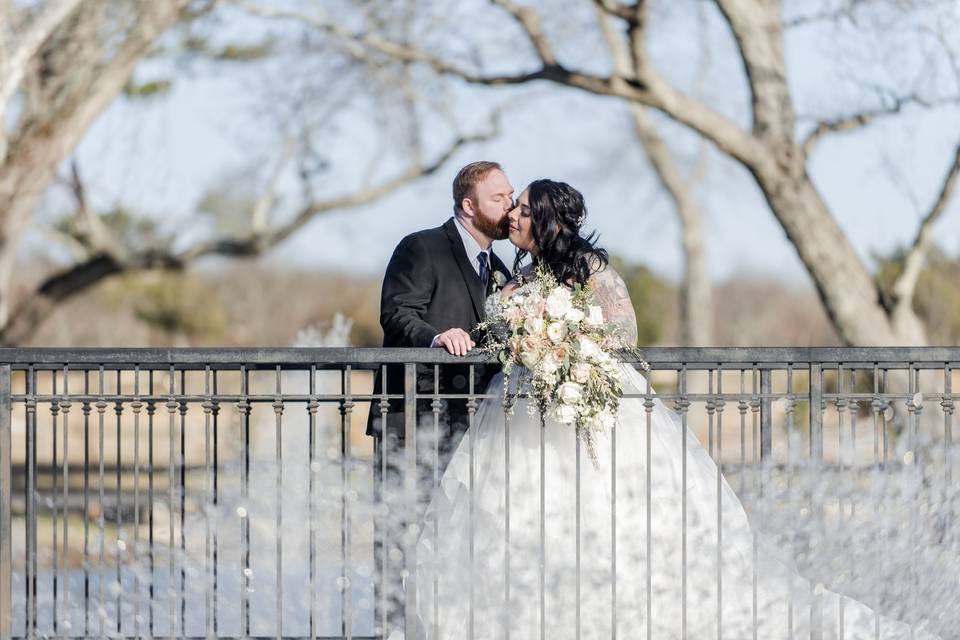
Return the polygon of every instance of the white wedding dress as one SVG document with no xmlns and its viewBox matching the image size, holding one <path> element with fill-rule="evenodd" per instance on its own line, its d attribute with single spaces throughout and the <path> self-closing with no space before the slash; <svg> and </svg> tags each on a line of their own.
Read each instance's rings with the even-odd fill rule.
<svg viewBox="0 0 960 640">
<path fill-rule="evenodd" d="M 430 502 L 417 546 L 415 586 L 419 632 L 427 638 L 449 640 L 506 638 L 533 640 L 636 638 L 764 638 L 809 637 L 815 589 L 824 638 L 836 637 L 842 601 L 843 638 L 924 638 L 930 635 L 874 613 L 862 603 L 810 584 L 756 541 L 743 506 L 695 435 L 682 428 L 680 417 L 652 394 L 653 404 L 649 419 L 644 397 L 622 399 L 616 431 L 598 435 L 598 461 L 594 465 L 570 428 L 548 420 L 543 429 L 538 415 L 529 415 L 526 400 L 520 400 L 508 420 L 500 400 L 481 401 L 472 427 L 461 440 Z M 630 326 L 634 314 L 621 279 L 609 268 L 591 281 L 608 320 Z M 626 394 L 647 394 L 647 380 L 630 366 L 623 366 Z M 501 394 L 503 378 L 497 375 L 486 393 Z M 686 486 L 685 514 L 681 491 Z"/>
</svg>

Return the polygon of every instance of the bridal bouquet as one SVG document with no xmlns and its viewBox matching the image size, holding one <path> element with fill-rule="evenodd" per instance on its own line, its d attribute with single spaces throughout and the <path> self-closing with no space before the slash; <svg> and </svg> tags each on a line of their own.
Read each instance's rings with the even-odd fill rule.
<svg viewBox="0 0 960 640">
<path fill-rule="evenodd" d="M 571 425 L 586 446 L 591 460 L 597 461 L 595 434 L 615 426 L 623 387 L 621 363 L 613 352 L 622 347 L 623 342 L 615 325 L 606 323 L 600 306 L 594 304 L 592 288 L 576 285 L 572 288 L 562 285 L 546 269 L 538 269 L 533 280 L 527 283 L 506 300 L 492 297 L 486 320 L 480 327 L 488 333 L 484 350 L 498 354 L 504 375 L 504 398 L 508 406 L 510 379 L 515 367 L 522 366 L 523 381 L 527 381 L 532 402 L 529 408 L 532 414 L 538 410 L 543 424 L 548 416 L 563 425 Z"/>
</svg>

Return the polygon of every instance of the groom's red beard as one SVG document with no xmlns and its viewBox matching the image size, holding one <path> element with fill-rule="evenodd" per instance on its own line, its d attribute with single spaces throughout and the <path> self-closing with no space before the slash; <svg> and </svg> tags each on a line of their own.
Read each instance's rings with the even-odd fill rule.
<svg viewBox="0 0 960 640">
<path fill-rule="evenodd" d="M 509 238 L 509 228 L 510 224 L 508 216 L 505 212 L 498 221 L 492 221 L 480 213 L 474 219 L 473 223 L 475 228 L 485 235 L 493 240 L 503 240 Z"/>
</svg>

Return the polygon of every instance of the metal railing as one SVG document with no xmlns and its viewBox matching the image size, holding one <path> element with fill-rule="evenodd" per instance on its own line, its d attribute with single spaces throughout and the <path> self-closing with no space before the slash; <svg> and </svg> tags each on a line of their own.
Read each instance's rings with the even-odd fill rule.
<svg viewBox="0 0 960 640">
<path fill-rule="evenodd" d="M 452 358 L 439 350 L 270 348 L 266 349 L 0 349 L 0 639 L 43 636 L 380 638 L 402 624 L 408 639 L 419 633 L 411 619 L 417 603 L 407 589 L 399 612 L 391 610 L 385 594 L 416 570 L 412 540 L 391 540 L 394 530 L 382 523 L 388 512 L 421 502 L 424 463 L 435 486 L 441 471 L 438 440 L 421 440 L 419 424 L 439 422 L 444 399 L 466 401 L 471 424 L 480 401 L 502 402 L 502 394 L 474 388 L 473 368 L 487 361 L 481 357 Z M 849 588 L 873 589 L 874 602 L 882 602 L 886 574 L 876 550 L 841 554 L 843 567 L 825 566 L 810 549 L 847 545 L 844 535 L 866 516 L 852 489 L 869 478 L 913 468 L 918 475 L 917 503 L 904 527 L 910 550 L 931 547 L 957 553 L 950 535 L 955 506 L 954 384 L 960 348 L 652 348 L 644 350 L 657 398 L 679 412 L 684 428 L 695 432 L 725 478 L 750 513 L 767 497 L 763 519 L 814 584 L 831 584 L 849 569 L 872 577 L 861 585 L 847 578 Z M 375 444 L 365 433 L 367 411 L 384 415 L 400 403 L 403 431 Z M 441 371 L 453 365 L 470 366 L 467 393 L 441 392 Z M 402 377 L 403 393 L 374 392 L 373 374 Z M 655 637 L 650 589 L 639 606 L 648 622 L 636 637 Z M 916 586 L 929 577 L 919 561 L 903 579 Z M 914 612 L 939 606 L 917 587 Z M 943 628 L 956 628 L 956 614 L 939 612 Z M 399 492 L 399 501 L 385 505 L 384 494 Z M 682 529 L 685 570 L 687 559 L 686 520 Z M 684 583 L 682 609 L 686 621 L 688 585 Z M 792 602 L 784 603 L 792 630 Z M 818 525 L 797 527 L 798 517 Z M 612 584 L 614 619 L 619 604 Z M 800 482 L 814 476 L 827 485 Z"/>
</svg>

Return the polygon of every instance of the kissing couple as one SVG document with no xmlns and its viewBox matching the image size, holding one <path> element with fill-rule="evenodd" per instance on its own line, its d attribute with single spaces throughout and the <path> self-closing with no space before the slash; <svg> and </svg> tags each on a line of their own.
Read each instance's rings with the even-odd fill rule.
<svg viewBox="0 0 960 640">
<path fill-rule="evenodd" d="M 596 458 L 590 458 L 571 427 L 537 414 L 518 374 L 510 378 L 521 394 L 511 412 L 502 403 L 504 379 L 498 368 L 459 364 L 441 365 L 437 381 L 432 366 L 418 369 L 416 447 L 420 480 L 418 513 L 381 526 L 377 534 L 377 634 L 384 638 L 489 639 L 777 637 L 808 636 L 817 611 L 825 631 L 841 620 L 845 638 L 923 638 L 932 636 L 875 612 L 863 603 L 811 584 L 753 533 L 742 503 L 679 413 L 664 404 L 633 365 L 619 363 L 624 392 L 614 427 L 596 434 Z M 397 245 L 384 274 L 380 315 L 385 347 L 435 347 L 463 357 L 484 338 L 474 330 L 497 305 L 531 286 L 535 270 L 547 271 L 559 283 L 588 290 L 606 322 L 616 326 L 625 348 L 637 346 L 636 315 L 626 285 L 593 235 L 583 231 L 588 212 L 581 192 L 565 183 L 544 178 L 531 182 L 518 196 L 499 163 L 482 161 L 465 165 L 453 179 L 453 216 L 441 226 L 409 234 Z M 374 474 L 378 497 L 390 511 L 403 482 L 399 463 L 388 453 L 405 444 L 403 401 L 393 400 L 382 411 L 372 410 L 367 433 L 375 438 Z M 374 394 L 404 395 L 402 364 L 377 377 Z M 402 579 L 380 580 L 404 568 L 402 537 L 415 536 L 414 571 Z M 509 238 L 516 251 L 511 270 L 492 251 L 493 242 Z M 446 398 L 436 413 L 430 404 L 436 389 Z M 403 619 L 404 601 L 411 602 L 414 619 Z M 486 396 L 478 402 L 467 402 L 470 394 Z"/>
</svg>

